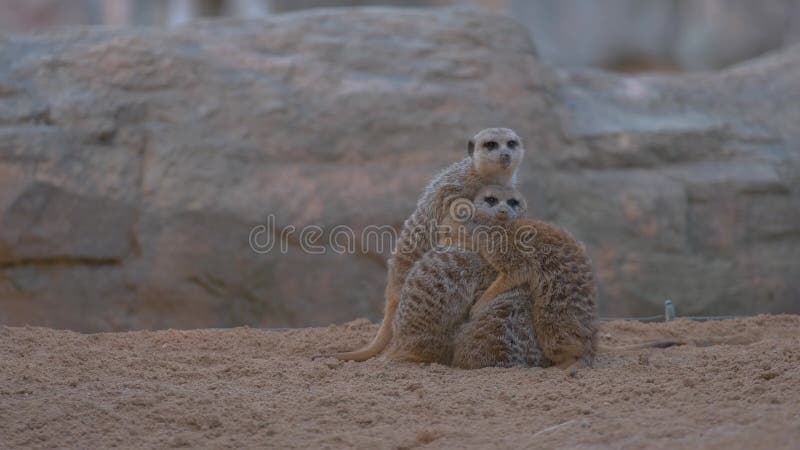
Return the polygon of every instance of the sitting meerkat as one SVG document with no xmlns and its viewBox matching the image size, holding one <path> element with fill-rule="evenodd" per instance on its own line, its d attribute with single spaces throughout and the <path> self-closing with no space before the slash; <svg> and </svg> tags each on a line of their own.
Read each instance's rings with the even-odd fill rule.
<svg viewBox="0 0 800 450">
<path fill-rule="evenodd" d="M 491 265 L 486 264 L 479 254 L 472 250 L 466 230 L 455 218 L 448 216 L 441 225 L 446 231 L 439 240 L 442 247 L 429 250 L 411 268 L 401 289 L 400 299 L 393 321 L 393 338 L 386 352 L 386 359 L 419 362 L 436 362 L 450 365 L 453 355 L 453 343 L 457 328 L 468 319 L 470 308 L 477 297 L 497 278 L 497 273 Z M 473 202 L 504 221 L 524 217 L 527 207 L 525 199 L 512 199 L 482 198 Z M 517 360 L 525 359 L 512 352 L 510 344 L 501 355 L 494 355 L 490 365 L 515 365 Z M 519 342 L 524 341 L 524 330 L 519 333 L 514 331 L 525 327 L 515 326 L 509 335 L 520 336 Z M 498 320 L 495 325 L 505 322 Z"/>
<path fill-rule="evenodd" d="M 546 367 L 551 364 L 542 351 L 537 342 L 532 321 L 530 292 L 526 289 L 520 287 L 503 292 L 492 299 L 491 303 L 469 319 L 462 322 L 453 339 L 453 353 L 451 364 L 457 367 L 468 369 L 487 367 L 510 367 L 514 366 L 533 367 Z M 473 200 L 474 210 L 500 221 L 515 220 L 524 217 L 527 211 L 527 203 L 523 195 L 515 189 L 499 186 L 493 186 L 482 189 Z M 471 233 L 458 218 L 452 217 L 445 221 L 445 226 L 451 234 L 449 237 L 457 247 L 478 251 L 477 240 L 483 238 L 487 239 L 494 235 L 491 229 L 484 230 L 487 234 Z M 492 266 L 481 258 L 481 266 L 477 273 L 483 278 L 497 273 Z"/>
<path fill-rule="evenodd" d="M 535 338 L 545 357 L 561 368 L 591 366 L 597 349 L 597 313 L 596 302 L 597 290 L 591 264 L 583 245 L 565 230 L 542 221 L 527 219 L 506 220 L 485 206 L 520 199 L 519 193 L 506 186 L 486 186 L 476 196 L 474 202 L 476 207 L 474 217 L 462 224 L 472 233 L 473 244 L 487 263 L 497 270 L 498 276 L 471 308 L 470 317 L 475 318 L 504 292 L 522 288 L 527 291 Z M 503 238 L 498 242 L 497 235 Z"/>
<path fill-rule="evenodd" d="M 432 179 L 418 201 L 416 209 L 404 223 L 395 249 L 388 265 L 388 278 L 385 293 L 385 305 L 383 321 L 377 334 L 368 346 L 355 351 L 318 356 L 330 356 L 343 360 L 364 361 L 381 352 L 391 341 L 393 317 L 400 301 L 402 287 L 413 264 L 438 243 L 432 241 L 432 229 L 443 221 L 449 213 L 454 202 L 459 199 L 471 200 L 482 187 L 491 184 L 513 186 L 516 182 L 516 172 L 525 152 L 521 139 L 514 131 L 504 128 L 489 128 L 481 131 L 468 141 L 466 158 L 451 165 Z"/>
<path fill-rule="evenodd" d="M 553 364 L 545 356 L 538 343 L 532 320 L 532 304 L 529 290 L 523 287 L 518 287 L 500 294 L 474 316 L 463 322 L 456 332 L 453 342 L 453 350 L 452 365 L 464 369 L 474 369 L 486 367 L 548 367 Z"/>
<path fill-rule="evenodd" d="M 553 364 L 540 347 L 534 324 L 535 299 L 528 285 L 513 288 L 499 294 L 469 317 L 472 304 L 497 278 L 498 272 L 477 253 L 481 239 L 492 239 L 494 244 L 506 233 L 505 229 L 478 228 L 466 226 L 464 221 L 451 216 L 443 221 L 444 240 L 450 247 L 430 250 L 411 268 L 401 291 L 401 298 L 393 322 L 394 336 L 385 356 L 391 360 L 448 364 L 467 369 L 495 366 L 549 367 Z M 473 201 L 474 211 L 499 222 L 518 220 L 526 215 L 527 203 L 522 195 L 514 189 L 501 186 L 492 186 L 482 189 Z M 670 341 L 639 344 L 622 347 L 600 347 L 601 351 L 617 352 L 647 348 L 658 348 L 680 344 Z M 503 251 L 501 247 L 491 251 Z"/>
<path fill-rule="evenodd" d="M 399 361 L 451 364 L 453 352 L 453 341 L 457 328 L 468 319 L 472 304 L 497 276 L 497 272 L 475 252 L 451 246 L 445 250 L 430 250 L 418 260 L 410 270 L 401 290 L 400 300 L 393 318 L 393 337 L 385 352 L 385 359 Z"/>
</svg>

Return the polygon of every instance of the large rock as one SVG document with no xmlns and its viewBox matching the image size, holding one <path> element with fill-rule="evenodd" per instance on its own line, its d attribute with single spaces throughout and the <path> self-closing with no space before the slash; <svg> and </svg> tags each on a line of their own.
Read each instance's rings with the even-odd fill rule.
<svg viewBox="0 0 800 450">
<path fill-rule="evenodd" d="M 621 77 L 594 72 L 562 73 L 556 101 L 569 150 L 557 165 L 574 170 L 548 177 L 551 181 L 546 190 L 554 196 L 551 218 L 572 228 L 591 245 L 603 288 L 605 308 L 621 314 L 641 314 L 655 309 L 644 306 L 665 298 L 676 300 L 682 313 L 700 314 L 800 311 L 800 202 L 800 127 L 800 46 L 720 73 L 675 76 Z M 622 303 L 612 302 L 614 298 L 626 298 Z"/>
<path fill-rule="evenodd" d="M 800 206 L 798 148 L 800 141 L 800 48 L 722 73 L 668 77 L 628 78 L 597 72 L 558 71 L 537 62 L 525 29 L 512 20 L 469 12 L 368 9 L 324 11 L 276 16 L 268 20 L 210 22 L 172 31 L 82 29 L 44 36 L 6 36 L 0 54 L 0 323 L 45 325 L 89 331 L 132 328 L 320 325 L 361 316 L 380 317 L 387 250 L 371 240 L 345 252 L 326 244 L 324 254 L 315 254 L 314 225 L 322 228 L 324 244 L 337 225 L 348 225 L 356 237 L 371 226 L 399 227 L 431 174 L 463 155 L 466 138 L 482 127 L 504 125 L 522 133 L 529 151 L 521 178 L 535 215 L 564 224 L 588 244 L 601 284 L 601 312 L 612 315 L 657 313 L 664 298 L 675 300 L 680 313 L 738 313 L 799 311 Z M 266 253 L 251 249 L 251 235 L 259 245 L 282 233 L 289 236 Z"/>
<path fill-rule="evenodd" d="M 541 55 L 543 61 L 564 66 L 586 66 L 603 67 L 626 71 L 657 70 L 711 70 L 728 66 L 800 40 L 800 2 L 796 0 L 773 0 L 765 3 L 745 0 L 607 0 L 594 2 L 582 0 L 505 0 L 505 7 L 499 9 L 527 25 Z"/>
<path fill-rule="evenodd" d="M 383 5 L 426 7 L 449 6 L 477 8 L 512 17 L 527 26 L 542 60 L 551 64 L 573 67 L 599 67 L 622 71 L 709 70 L 722 68 L 761 55 L 766 52 L 800 41 L 800 0 L 772 0 L 765 2 L 746 0 L 617 0 L 588 1 L 584 0 L 272 0 L 264 2 L 272 13 L 323 7 Z"/>
</svg>

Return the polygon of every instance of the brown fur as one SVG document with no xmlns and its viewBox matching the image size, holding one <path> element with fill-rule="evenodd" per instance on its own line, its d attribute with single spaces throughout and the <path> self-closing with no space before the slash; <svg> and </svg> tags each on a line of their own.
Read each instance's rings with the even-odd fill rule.
<svg viewBox="0 0 800 450">
<path fill-rule="evenodd" d="M 477 253 L 455 247 L 441 251 L 434 249 L 429 251 L 413 265 L 401 290 L 400 301 L 393 319 L 393 338 L 385 353 L 386 358 L 398 361 L 450 363 L 453 353 L 453 341 L 458 327 L 468 319 L 472 303 L 491 283 L 497 274 Z"/>
<path fill-rule="evenodd" d="M 473 309 L 472 318 L 468 317 L 471 304 L 493 283 L 499 287 L 498 272 L 477 253 L 481 248 L 480 239 L 502 238 L 507 231 L 500 227 L 501 235 L 490 233 L 483 235 L 467 222 L 448 217 L 442 225 L 452 231 L 444 236 L 450 247 L 446 251 L 430 250 L 414 264 L 401 290 L 401 299 L 394 318 L 394 338 L 386 353 L 388 359 L 415 362 L 436 362 L 469 369 L 493 366 L 547 367 L 553 364 L 540 347 L 534 318 L 537 300 L 526 282 L 507 290 L 501 286 L 498 295 L 490 293 L 485 296 L 491 300 Z M 473 201 L 474 212 L 502 223 L 525 216 L 527 206 L 524 197 L 512 187 L 488 186 L 480 191 Z M 579 328 L 587 322 L 590 330 L 576 340 L 588 344 L 589 351 L 581 353 L 581 358 L 555 359 L 563 366 L 578 362 L 573 368 L 591 363 L 593 352 L 593 312 L 579 324 L 567 324 Z M 601 351 L 616 352 L 681 345 L 673 340 L 618 347 L 599 346 Z M 550 245 L 563 241 L 566 248 L 580 246 L 565 232 L 549 225 L 543 229 L 556 232 L 556 239 L 541 237 L 539 244 Z M 572 285 L 586 282 L 568 276 L 557 281 L 572 280 Z M 572 260 L 588 261 L 580 250 Z M 591 277 L 591 270 L 583 269 L 584 275 Z M 564 341 L 575 336 L 557 337 Z M 575 312 L 566 308 L 567 315 Z M 547 260 L 538 260 L 546 266 Z M 492 251 L 502 251 L 497 246 Z"/>
<path fill-rule="evenodd" d="M 452 365 L 466 369 L 473 369 L 487 367 L 510 367 L 514 366 L 529 367 L 547 367 L 552 364 L 545 356 L 538 343 L 532 320 L 532 305 L 528 290 L 520 287 L 502 293 L 458 329 L 454 339 Z"/>
<path fill-rule="evenodd" d="M 597 349 L 597 322 L 596 299 L 597 291 L 590 261 L 583 246 L 568 232 L 554 225 L 541 221 L 526 219 L 500 221 L 479 208 L 473 220 L 468 223 L 483 258 L 498 271 L 498 277 L 471 308 L 471 317 L 476 318 L 505 292 L 521 288 L 527 290 L 528 298 L 532 300 L 531 313 L 535 336 L 546 358 L 561 367 L 591 365 Z M 480 237 L 481 226 L 489 227 L 505 236 L 506 242 L 499 245 L 496 238 Z M 489 186 L 476 197 L 476 202 L 488 192 L 496 192 L 508 189 Z"/>
<path fill-rule="evenodd" d="M 461 222 L 448 215 L 441 224 L 452 232 L 440 236 L 440 242 L 449 246 L 430 250 L 417 261 L 410 270 L 402 287 L 399 305 L 394 316 L 392 341 L 386 353 L 387 359 L 419 362 L 435 362 L 449 365 L 453 357 L 453 343 L 458 326 L 468 320 L 470 308 L 474 301 L 497 276 L 497 272 L 480 257 L 471 247 L 468 234 Z M 516 319 L 516 305 L 511 304 L 499 307 L 495 317 L 477 321 L 473 331 L 463 333 L 462 341 L 477 338 L 488 326 L 493 330 L 498 327 L 510 330 L 509 334 L 520 338 L 507 343 L 494 343 L 492 347 L 503 348 L 490 355 L 479 350 L 469 354 L 459 352 L 459 365 L 463 367 L 490 365 L 512 365 L 521 364 L 530 359 L 528 349 L 511 348 L 518 342 L 531 342 L 535 344 L 535 340 L 526 339 L 525 326 Z M 527 205 L 521 195 L 517 198 L 481 198 L 477 205 L 486 211 L 508 220 L 524 216 Z M 479 355 L 480 360 L 472 361 L 472 354 Z M 507 188 L 509 192 L 518 193 L 513 188 Z M 472 208 L 476 202 L 469 202 Z"/>
<path fill-rule="evenodd" d="M 524 155 L 524 149 L 521 140 L 512 130 L 501 128 L 484 129 L 468 142 L 468 157 L 452 165 L 439 174 L 429 183 L 418 202 L 416 210 L 405 222 L 392 257 L 389 262 L 387 285 L 385 291 L 385 310 L 381 327 L 372 342 L 364 348 L 355 351 L 328 355 L 343 360 L 363 361 L 376 355 L 388 345 L 392 337 L 392 322 L 401 297 L 401 289 L 412 266 L 428 251 L 438 245 L 431 230 L 447 216 L 454 201 L 460 199 L 472 199 L 483 186 L 490 184 L 515 185 L 516 170 Z M 514 149 L 508 145 L 512 140 L 518 144 Z M 493 141 L 498 148 L 488 148 Z"/>
</svg>

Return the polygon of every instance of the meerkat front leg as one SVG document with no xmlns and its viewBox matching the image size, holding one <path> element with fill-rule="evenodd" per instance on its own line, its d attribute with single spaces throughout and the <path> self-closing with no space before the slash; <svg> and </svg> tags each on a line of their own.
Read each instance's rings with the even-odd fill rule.
<svg viewBox="0 0 800 450">
<path fill-rule="evenodd" d="M 470 317 L 475 317 L 477 313 L 501 293 L 506 291 L 514 287 L 511 279 L 501 272 L 489 287 L 473 305 L 470 310 Z"/>
</svg>

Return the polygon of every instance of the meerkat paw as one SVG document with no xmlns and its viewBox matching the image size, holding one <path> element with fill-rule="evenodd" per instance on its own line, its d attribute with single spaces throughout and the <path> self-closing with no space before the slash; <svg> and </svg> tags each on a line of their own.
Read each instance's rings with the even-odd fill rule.
<svg viewBox="0 0 800 450">
<path fill-rule="evenodd" d="M 472 305 L 472 306 L 469 313 L 469 318 L 471 319 L 475 319 L 480 311 L 482 310 L 485 305 L 477 303 L 476 303 Z"/>
<path fill-rule="evenodd" d="M 569 377 L 576 377 L 579 371 L 584 369 L 591 368 L 591 363 L 587 359 L 582 357 L 576 358 L 570 358 L 560 362 L 553 366 L 564 370 Z"/>
<path fill-rule="evenodd" d="M 584 362 L 579 360 L 569 366 L 565 369 L 568 376 L 574 378 L 577 376 L 578 372 L 589 367 Z"/>
</svg>

